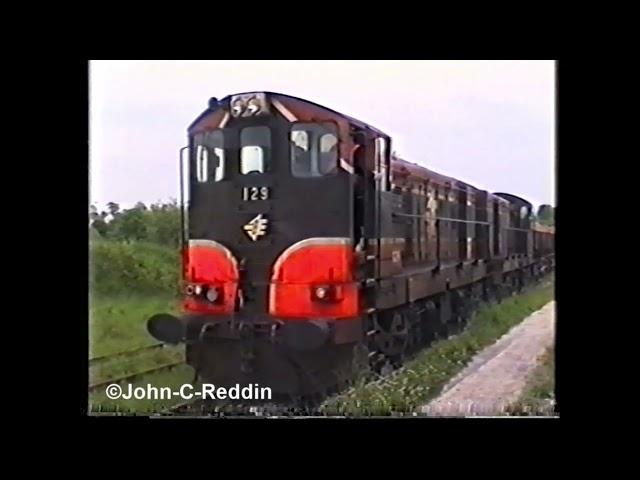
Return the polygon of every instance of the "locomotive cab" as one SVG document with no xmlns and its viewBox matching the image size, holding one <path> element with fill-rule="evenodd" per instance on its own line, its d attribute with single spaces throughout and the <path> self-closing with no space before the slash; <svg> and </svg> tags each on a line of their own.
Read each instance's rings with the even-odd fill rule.
<svg viewBox="0 0 640 480">
<path fill-rule="evenodd" d="M 299 118 L 280 101 L 266 94 L 248 94 L 234 96 L 217 104 L 224 114 L 216 126 L 216 109 L 190 127 L 189 200 L 185 266 L 185 281 L 194 290 L 202 284 L 202 295 L 187 295 L 184 306 L 187 311 L 216 314 L 239 314 L 252 321 L 268 317 L 295 319 L 315 317 L 352 317 L 357 315 L 357 296 L 351 278 L 351 217 L 348 203 L 352 188 L 350 174 L 339 165 L 339 126 L 330 118 Z M 212 303 L 204 292 L 215 289 Z"/>
</svg>

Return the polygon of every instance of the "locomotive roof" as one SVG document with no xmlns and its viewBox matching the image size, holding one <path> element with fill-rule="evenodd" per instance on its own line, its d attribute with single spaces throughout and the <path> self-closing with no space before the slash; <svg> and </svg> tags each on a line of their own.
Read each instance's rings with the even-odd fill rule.
<svg viewBox="0 0 640 480">
<path fill-rule="evenodd" d="M 501 197 L 507 200 L 512 203 L 517 204 L 524 204 L 530 207 L 533 205 L 528 201 L 527 200 L 512 194 L 504 193 L 494 193 L 494 195 Z"/>
<path fill-rule="evenodd" d="M 385 137 L 389 137 L 387 134 L 372 126 L 364 122 L 324 106 L 308 100 L 280 93 L 267 91 L 251 91 L 249 92 L 240 92 L 228 95 L 218 101 L 216 106 L 210 107 L 201 114 L 189 127 L 189 130 L 205 116 L 222 107 L 228 106 L 231 98 L 238 95 L 257 94 L 264 94 L 269 98 L 274 98 L 277 100 L 287 100 L 303 105 L 313 106 L 324 111 L 329 114 L 341 117 L 357 127 L 369 130 L 377 134 Z"/>
<path fill-rule="evenodd" d="M 449 184 L 453 190 L 463 189 L 469 191 L 485 191 L 470 184 L 449 176 L 444 175 L 429 169 L 421 165 L 410 162 L 393 155 L 392 160 L 392 168 L 398 172 L 405 172 L 420 179 L 434 181 L 442 185 Z M 514 195 L 502 193 L 495 193 L 487 192 L 489 198 L 495 198 L 502 204 L 506 205 L 510 203 L 523 203 L 531 205 L 529 202 Z"/>
<path fill-rule="evenodd" d="M 189 127 L 189 131 L 204 118 L 223 108 L 228 107 L 232 98 L 238 95 L 257 94 L 263 94 L 270 98 L 286 103 L 290 107 L 298 106 L 301 113 L 317 112 L 323 112 L 329 117 L 335 117 L 346 128 L 345 121 L 359 128 L 364 129 L 383 137 L 390 138 L 387 134 L 376 128 L 362 121 L 311 101 L 282 93 L 266 91 L 251 91 L 230 94 L 219 100 L 211 99 L 209 107 L 193 121 Z M 441 174 L 420 165 L 412 163 L 393 155 L 392 160 L 392 169 L 407 173 L 418 178 L 435 181 L 442 184 L 450 184 L 453 189 L 460 189 L 480 191 L 477 187 L 452 177 Z M 506 193 L 487 193 L 491 196 L 497 196 L 501 202 L 505 201 L 511 203 L 531 205 L 528 201 L 518 196 Z"/>
<path fill-rule="evenodd" d="M 459 181 L 454 178 L 443 175 L 418 164 L 407 161 L 396 156 L 392 156 L 392 160 L 397 168 L 398 167 L 401 171 L 404 170 L 417 177 L 425 179 L 430 179 L 435 180 L 441 183 L 449 183 L 453 184 Z"/>
<path fill-rule="evenodd" d="M 394 155 L 392 158 L 394 166 L 402 172 L 405 171 L 416 177 L 437 182 L 443 185 L 448 184 L 450 185 L 452 189 L 460 189 L 470 191 L 483 191 L 483 190 L 468 183 L 455 178 L 444 175 L 429 169 L 421 165 L 409 162 Z"/>
</svg>

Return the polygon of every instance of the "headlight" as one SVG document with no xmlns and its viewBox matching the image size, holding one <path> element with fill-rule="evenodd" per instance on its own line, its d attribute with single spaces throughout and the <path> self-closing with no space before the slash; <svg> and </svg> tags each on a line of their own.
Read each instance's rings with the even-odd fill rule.
<svg viewBox="0 0 640 480">
<path fill-rule="evenodd" d="M 335 296 L 334 288 L 331 286 L 318 286 L 313 288 L 312 293 L 314 299 L 321 301 L 333 301 Z"/>
<path fill-rule="evenodd" d="M 315 290 L 315 296 L 319 299 L 324 299 L 328 296 L 329 290 L 327 287 L 317 287 Z"/>
<path fill-rule="evenodd" d="M 194 291 L 195 295 L 201 295 L 203 290 L 203 287 L 201 285 L 197 285 L 194 287 Z"/>
<path fill-rule="evenodd" d="M 218 288 L 214 287 L 210 287 L 205 295 L 208 301 L 212 303 L 216 303 L 216 302 L 220 297 L 220 292 Z"/>
<path fill-rule="evenodd" d="M 194 294 L 194 286 L 190 284 L 187 284 L 185 288 L 185 294 L 190 296 Z"/>
<path fill-rule="evenodd" d="M 342 287 L 339 285 L 324 285 L 320 286 L 316 286 L 311 288 L 311 294 L 312 300 L 323 302 L 339 302 L 343 299 Z"/>
</svg>

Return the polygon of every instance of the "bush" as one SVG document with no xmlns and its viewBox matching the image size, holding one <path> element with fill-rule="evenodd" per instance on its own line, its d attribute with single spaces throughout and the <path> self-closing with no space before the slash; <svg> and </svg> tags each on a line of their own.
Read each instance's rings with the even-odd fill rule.
<svg viewBox="0 0 640 480">
<path fill-rule="evenodd" d="M 93 240 L 90 244 L 90 287 L 92 292 L 102 295 L 137 294 L 177 294 L 180 283 L 180 259 L 178 249 L 144 242 L 122 242 L 106 240 Z"/>
</svg>

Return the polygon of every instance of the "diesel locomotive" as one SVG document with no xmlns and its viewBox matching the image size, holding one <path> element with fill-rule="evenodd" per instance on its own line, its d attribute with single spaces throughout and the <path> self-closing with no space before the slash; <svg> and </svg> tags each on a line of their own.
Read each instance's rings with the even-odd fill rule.
<svg viewBox="0 0 640 480">
<path fill-rule="evenodd" d="M 393 156 L 391 138 L 375 127 L 312 102 L 279 93 L 251 92 L 210 99 L 208 108 L 188 127 L 188 144 L 180 154 L 184 294 L 181 317 L 158 313 L 146 322 L 150 334 L 163 342 L 186 345 L 186 359 L 202 380 L 219 386 L 258 383 L 280 393 L 302 395 L 326 392 L 348 379 L 364 366 L 379 368 L 400 363 L 405 356 L 468 316 L 479 302 L 507 296 L 554 268 L 554 230 L 532 223 L 532 204 L 509 193 L 491 193 Z"/>
</svg>

